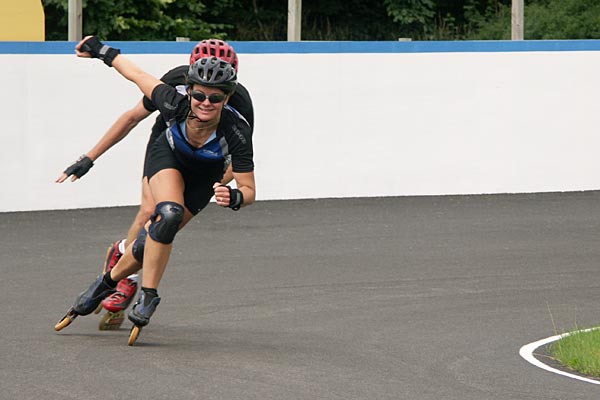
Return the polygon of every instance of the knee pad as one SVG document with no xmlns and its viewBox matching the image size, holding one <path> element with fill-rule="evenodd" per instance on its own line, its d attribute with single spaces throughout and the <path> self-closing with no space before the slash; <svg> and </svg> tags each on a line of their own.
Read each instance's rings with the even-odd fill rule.
<svg viewBox="0 0 600 400">
<path fill-rule="evenodd" d="M 184 209 L 182 205 L 174 202 L 167 201 L 156 204 L 155 212 L 151 218 L 151 223 L 149 227 L 148 233 L 153 240 L 163 244 L 168 244 L 172 243 L 182 221 L 184 216 Z"/>
<path fill-rule="evenodd" d="M 143 227 L 137 237 L 135 242 L 134 243 L 132 248 L 132 252 L 134 257 L 138 262 L 143 263 L 143 258 L 145 245 L 147 234 L 145 227 Z"/>
</svg>

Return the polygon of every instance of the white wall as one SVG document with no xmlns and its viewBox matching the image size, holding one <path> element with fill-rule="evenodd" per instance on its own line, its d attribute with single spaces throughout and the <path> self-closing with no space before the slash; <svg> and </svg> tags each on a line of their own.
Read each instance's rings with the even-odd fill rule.
<svg viewBox="0 0 600 400">
<path fill-rule="evenodd" d="M 255 156 L 258 200 L 334 197 L 495 193 L 592 190 L 600 188 L 597 155 L 600 148 L 598 100 L 600 51 L 562 52 L 511 52 L 339 54 L 240 54 L 240 81 L 250 89 L 255 105 Z M 81 154 L 90 149 L 122 111 L 134 106 L 141 96 L 135 86 L 97 60 L 80 59 L 68 54 L 44 55 L 0 54 L 0 106 L 3 123 L 0 152 L 0 211 L 80 208 L 138 204 L 143 154 L 154 116 L 139 126 L 124 141 L 102 157 L 84 178 L 75 183 L 54 184 L 54 179 Z M 143 68 L 158 76 L 172 67 L 187 62 L 186 55 L 133 55 L 129 56 Z"/>
</svg>

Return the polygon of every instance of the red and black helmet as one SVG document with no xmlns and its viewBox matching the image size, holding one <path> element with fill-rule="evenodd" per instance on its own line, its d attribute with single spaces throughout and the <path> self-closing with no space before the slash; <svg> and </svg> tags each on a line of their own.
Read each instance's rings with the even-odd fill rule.
<svg viewBox="0 0 600 400">
<path fill-rule="evenodd" d="M 238 70 L 238 60 L 237 55 L 233 47 L 226 42 L 218 39 L 208 39 L 198 42 L 191 52 L 190 63 L 191 64 L 202 58 L 215 57 L 219 58 L 231 64 L 236 71 Z"/>
</svg>

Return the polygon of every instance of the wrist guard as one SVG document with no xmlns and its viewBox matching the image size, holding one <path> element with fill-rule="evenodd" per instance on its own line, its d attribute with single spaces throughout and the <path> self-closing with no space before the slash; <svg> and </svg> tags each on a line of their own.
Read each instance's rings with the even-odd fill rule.
<svg viewBox="0 0 600 400">
<path fill-rule="evenodd" d="M 115 57 L 120 54 L 120 50 L 106 45 L 101 42 L 96 36 L 92 36 L 83 43 L 80 48 L 80 51 L 85 52 L 89 52 L 93 58 L 97 58 L 101 59 L 104 63 L 110 67 L 112 67 L 112 63 Z"/>
<path fill-rule="evenodd" d="M 231 187 L 227 186 L 226 187 L 228 188 L 230 195 L 230 202 L 228 207 L 235 211 L 239 210 L 244 201 L 243 194 L 239 189 L 232 189 Z"/>
<path fill-rule="evenodd" d="M 93 161 L 86 155 L 84 153 L 77 161 L 67 168 L 64 172 L 67 176 L 73 175 L 80 178 L 86 174 L 90 170 L 93 165 Z"/>
</svg>

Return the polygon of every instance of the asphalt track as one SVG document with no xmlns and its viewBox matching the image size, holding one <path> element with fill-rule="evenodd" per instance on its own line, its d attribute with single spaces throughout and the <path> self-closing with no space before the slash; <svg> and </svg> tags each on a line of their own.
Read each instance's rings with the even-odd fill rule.
<svg viewBox="0 0 600 400">
<path fill-rule="evenodd" d="M 78 294 L 98 274 L 107 245 L 124 234 L 135 211 L 133 207 L 1 214 L 2 324 L 0 330 L 0 399 L 263 399 L 357 399 L 464 400 L 595 399 L 600 393 L 599 386 L 547 372 L 526 362 L 518 353 L 523 345 L 577 327 L 600 325 L 600 192 L 542 194 L 265 201 L 236 213 L 211 204 L 178 235 L 169 266 L 159 289 L 163 302 L 134 347 L 127 346 L 129 322 L 119 331 L 97 331 L 98 315 L 81 317 L 59 334 L 52 329 Z"/>
</svg>

